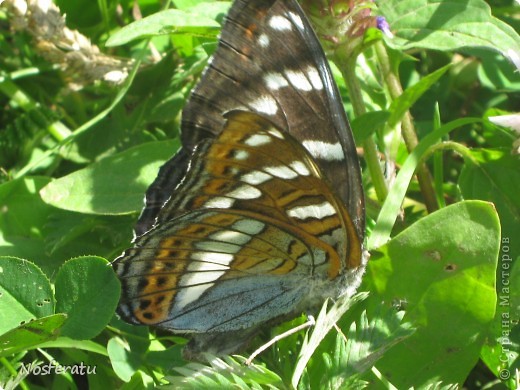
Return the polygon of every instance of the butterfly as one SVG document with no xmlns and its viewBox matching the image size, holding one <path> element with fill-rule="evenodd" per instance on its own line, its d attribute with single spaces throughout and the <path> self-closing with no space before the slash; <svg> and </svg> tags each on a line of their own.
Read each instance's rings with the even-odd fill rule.
<svg viewBox="0 0 520 390">
<path fill-rule="evenodd" d="M 326 298 L 353 294 L 359 285 L 366 264 L 363 249 L 365 223 L 362 181 L 354 142 L 338 90 L 322 48 L 306 16 L 295 0 L 236 0 L 230 9 L 216 50 L 182 113 L 181 132 L 182 148 L 160 170 L 158 177 L 146 192 L 146 205 L 136 226 L 133 246 L 112 263 L 123 286 L 117 314 L 129 323 L 156 326 L 192 338 L 184 353 L 195 358 L 199 353 L 229 354 L 241 348 L 260 328 L 320 307 Z"/>
</svg>

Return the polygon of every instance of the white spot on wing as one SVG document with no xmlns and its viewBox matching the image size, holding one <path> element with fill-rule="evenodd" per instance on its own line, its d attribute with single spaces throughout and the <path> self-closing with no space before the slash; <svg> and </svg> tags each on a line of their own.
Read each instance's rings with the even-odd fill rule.
<svg viewBox="0 0 520 390">
<path fill-rule="evenodd" d="M 307 79 L 304 73 L 300 71 L 288 70 L 285 73 L 291 84 L 296 88 L 303 91 L 310 91 L 314 88 L 312 86 Z"/>
<path fill-rule="evenodd" d="M 261 184 L 273 178 L 272 177 L 272 176 L 264 172 L 258 171 L 252 171 L 248 173 L 243 175 L 240 180 L 252 185 L 256 185 Z"/>
<path fill-rule="evenodd" d="M 281 31 L 293 30 L 292 29 L 292 25 L 290 21 L 286 18 L 282 16 L 276 15 L 269 20 L 269 26 L 276 30 Z"/>
<path fill-rule="evenodd" d="M 278 111 L 278 106 L 276 101 L 273 97 L 269 96 L 262 96 L 257 99 L 249 104 L 249 106 L 259 112 L 264 113 L 268 115 L 275 115 Z"/>
<path fill-rule="evenodd" d="M 305 164 L 301 161 L 295 161 L 290 164 L 290 167 L 294 170 L 299 174 L 303 176 L 307 176 L 310 175 L 310 172 Z"/>
<path fill-rule="evenodd" d="M 268 133 L 280 139 L 284 139 L 284 137 L 282 133 L 276 129 L 274 128 L 270 128 L 272 129 L 268 130 Z"/>
<path fill-rule="evenodd" d="M 293 12 L 289 12 L 289 15 L 292 21 L 302 30 L 306 29 L 305 28 L 302 20 L 299 15 L 298 15 Z"/>
<path fill-rule="evenodd" d="M 180 286 L 191 286 L 181 288 L 176 296 L 176 308 L 181 309 L 187 305 L 197 300 L 203 293 L 214 285 L 213 282 L 225 273 L 225 271 L 208 271 L 206 272 L 199 272 L 187 274 L 182 277 L 180 282 Z"/>
<path fill-rule="evenodd" d="M 298 263 L 300 263 L 309 266 L 317 266 L 322 264 L 325 263 L 326 259 L 326 255 L 324 251 L 317 248 L 313 250 L 312 256 L 308 253 L 301 257 L 297 259 Z"/>
<path fill-rule="evenodd" d="M 265 225 L 265 224 L 259 221 L 250 219 L 245 219 L 235 222 L 232 226 L 233 228 L 241 232 L 251 235 L 255 235 L 259 233 L 264 229 Z"/>
<path fill-rule="evenodd" d="M 213 241 L 200 241 L 195 244 L 195 247 L 200 250 L 207 251 L 215 252 L 232 253 L 236 253 L 242 248 L 238 245 L 226 242 L 221 242 L 221 240 L 217 240 Z"/>
<path fill-rule="evenodd" d="M 271 90 L 278 90 L 282 88 L 287 87 L 289 84 L 287 80 L 282 74 L 274 72 L 269 72 L 271 73 L 267 73 L 264 77 L 264 83 L 265 81 L 267 87 Z"/>
<path fill-rule="evenodd" d="M 302 143 L 303 145 L 314 158 L 321 159 L 327 161 L 343 161 L 345 158 L 341 144 L 338 142 L 334 143 L 334 144 L 321 141 L 309 140 L 304 140 Z"/>
<path fill-rule="evenodd" d="M 268 135 L 264 134 L 255 134 L 246 139 L 245 143 L 246 145 L 256 147 L 267 144 L 272 141 L 271 140 L 271 139 Z"/>
<path fill-rule="evenodd" d="M 239 187 L 236 189 L 225 195 L 236 199 L 243 199 L 241 200 L 251 199 L 255 199 L 261 197 L 262 194 L 261 191 L 254 187 L 246 185 Z"/>
<path fill-rule="evenodd" d="M 237 160 L 245 160 L 249 157 L 249 153 L 247 151 L 243 150 L 238 150 L 234 155 L 233 157 Z"/>
<path fill-rule="evenodd" d="M 200 252 L 196 252 L 192 254 L 191 259 L 196 260 L 203 262 L 213 263 L 222 265 L 229 266 L 234 257 L 232 254 L 215 252 L 206 252 L 202 251 Z"/>
<path fill-rule="evenodd" d="M 288 210 L 287 214 L 291 217 L 303 220 L 309 218 L 314 218 L 321 219 L 328 216 L 335 215 L 337 210 L 327 201 L 321 204 L 317 205 L 298 206 Z"/>
<path fill-rule="evenodd" d="M 176 304 L 179 309 L 183 308 L 187 305 L 195 301 L 206 291 L 213 286 L 215 281 L 220 277 L 225 274 L 228 267 L 233 258 L 232 254 L 213 252 L 194 252 L 191 257 L 194 260 L 200 260 L 190 263 L 188 270 L 191 271 L 183 275 L 179 283 L 179 287 L 182 287 L 176 297 Z"/>
<path fill-rule="evenodd" d="M 264 34 L 261 34 L 258 39 L 258 42 L 261 47 L 266 48 L 268 47 L 270 43 L 270 39 L 269 39 L 268 35 Z"/>
<path fill-rule="evenodd" d="M 223 197 L 215 197 L 215 198 L 208 200 L 204 205 L 205 208 L 222 208 L 224 209 L 232 207 L 235 201 L 234 199 Z"/>
<path fill-rule="evenodd" d="M 335 247 L 338 246 L 344 247 L 345 237 L 345 233 L 343 229 L 344 228 L 336 228 L 331 234 L 321 235 L 319 237 L 320 239 L 330 245 Z"/>
<path fill-rule="evenodd" d="M 276 166 L 274 167 L 265 167 L 264 170 L 273 176 L 283 179 L 287 179 L 287 180 L 296 178 L 299 174 L 294 171 L 286 166 Z"/>
<path fill-rule="evenodd" d="M 220 241 L 223 243 L 233 243 L 239 245 L 243 245 L 252 240 L 250 236 L 240 232 L 229 230 L 223 230 L 225 231 L 220 231 L 208 236 L 212 239 L 216 241 Z"/>
<path fill-rule="evenodd" d="M 225 271 L 229 269 L 229 267 L 223 265 L 211 263 L 203 262 L 191 262 L 188 267 L 188 271 L 196 272 L 199 271 Z"/>
<path fill-rule="evenodd" d="M 311 66 L 309 66 L 306 72 L 311 83 L 314 89 L 318 90 L 322 90 L 323 88 L 323 84 L 320 76 L 318 71 L 315 67 Z"/>
</svg>

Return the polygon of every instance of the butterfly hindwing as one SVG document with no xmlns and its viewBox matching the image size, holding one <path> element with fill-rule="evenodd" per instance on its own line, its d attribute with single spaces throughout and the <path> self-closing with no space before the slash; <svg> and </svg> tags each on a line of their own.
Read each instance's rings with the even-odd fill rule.
<svg viewBox="0 0 520 390">
<path fill-rule="evenodd" d="M 306 150 L 292 138 L 258 115 L 244 112 L 232 112 L 222 133 L 213 141 L 200 144 L 194 154 L 183 185 L 161 209 L 156 227 L 137 239 L 135 247 L 127 251 L 118 262 L 118 272 L 122 281 L 125 299 L 120 306 L 121 315 L 131 322 L 159 325 L 176 331 L 193 332 L 220 332 L 240 329 L 287 314 L 287 306 L 296 312 L 303 310 L 297 303 L 304 302 L 313 283 L 322 284 L 325 289 L 337 289 L 334 279 L 348 268 L 358 267 L 360 260 L 359 244 L 352 222 L 342 204 L 336 201 L 326 181 Z M 220 311 L 218 316 L 211 316 L 216 304 L 227 309 Z M 301 284 L 302 279 L 314 282 Z M 262 299 L 253 300 L 249 295 Z"/>
</svg>

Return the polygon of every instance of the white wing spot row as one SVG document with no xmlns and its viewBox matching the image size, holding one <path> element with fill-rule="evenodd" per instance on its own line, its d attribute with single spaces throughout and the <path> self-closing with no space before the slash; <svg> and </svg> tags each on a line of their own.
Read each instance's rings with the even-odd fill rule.
<svg viewBox="0 0 520 390">
<path fill-rule="evenodd" d="M 309 140 L 305 140 L 301 143 L 314 158 L 321 159 L 327 161 L 343 161 L 345 158 L 341 144 L 339 142 L 333 143 L 329 143 L 321 141 Z"/>
<path fill-rule="evenodd" d="M 262 96 L 257 99 L 249 104 L 250 107 L 259 112 L 269 115 L 275 115 L 278 111 L 278 106 L 276 101 L 273 97 L 269 96 Z"/>
<path fill-rule="evenodd" d="M 291 217 L 299 219 L 304 220 L 308 218 L 313 218 L 322 219 L 328 216 L 335 215 L 337 210 L 327 201 L 321 204 L 317 205 L 298 206 L 288 210 L 287 214 Z"/>
<path fill-rule="evenodd" d="M 272 17 L 271 18 L 268 23 L 270 27 L 278 31 L 283 31 L 292 30 L 292 25 L 290 21 L 286 18 L 282 16 L 276 15 Z"/>
</svg>

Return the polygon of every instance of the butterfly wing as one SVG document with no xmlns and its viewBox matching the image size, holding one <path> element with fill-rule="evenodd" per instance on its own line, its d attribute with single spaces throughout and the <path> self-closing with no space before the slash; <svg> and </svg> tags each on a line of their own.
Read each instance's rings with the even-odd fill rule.
<svg viewBox="0 0 520 390">
<path fill-rule="evenodd" d="M 278 128 L 289 133 L 305 147 L 330 183 L 353 219 L 358 236 L 362 240 L 364 236 L 364 199 L 358 160 L 352 135 L 343 107 L 342 102 L 323 51 L 305 15 L 295 0 L 236 0 L 230 10 L 217 49 L 197 86 L 193 91 L 182 115 L 182 150 L 163 167 L 157 179 L 147 193 L 147 205 L 136 228 L 137 236 L 151 228 L 160 209 L 184 176 L 189 164 L 189 156 L 201 140 L 214 138 L 223 130 L 225 121 L 223 114 L 236 109 L 244 110 L 265 116 Z"/>
<path fill-rule="evenodd" d="M 124 289 L 118 312 L 128 322 L 160 326 L 177 332 L 196 333 L 222 333 L 257 327 L 266 322 L 285 315 L 295 314 L 321 303 L 326 296 L 337 296 L 346 287 L 357 287 L 360 277 L 361 247 L 354 225 L 345 208 L 335 195 L 310 155 L 292 136 L 274 127 L 270 121 L 255 114 L 235 111 L 227 114 L 228 123 L 214 141 L 203 141 L 197 146 L 182 184 L 160 211 L 156 226 L 136 240 L 134 248 L 129 249 L 114 263 Z M 337 283 L 340 277 L 346 283 Z"/>
</svg>

